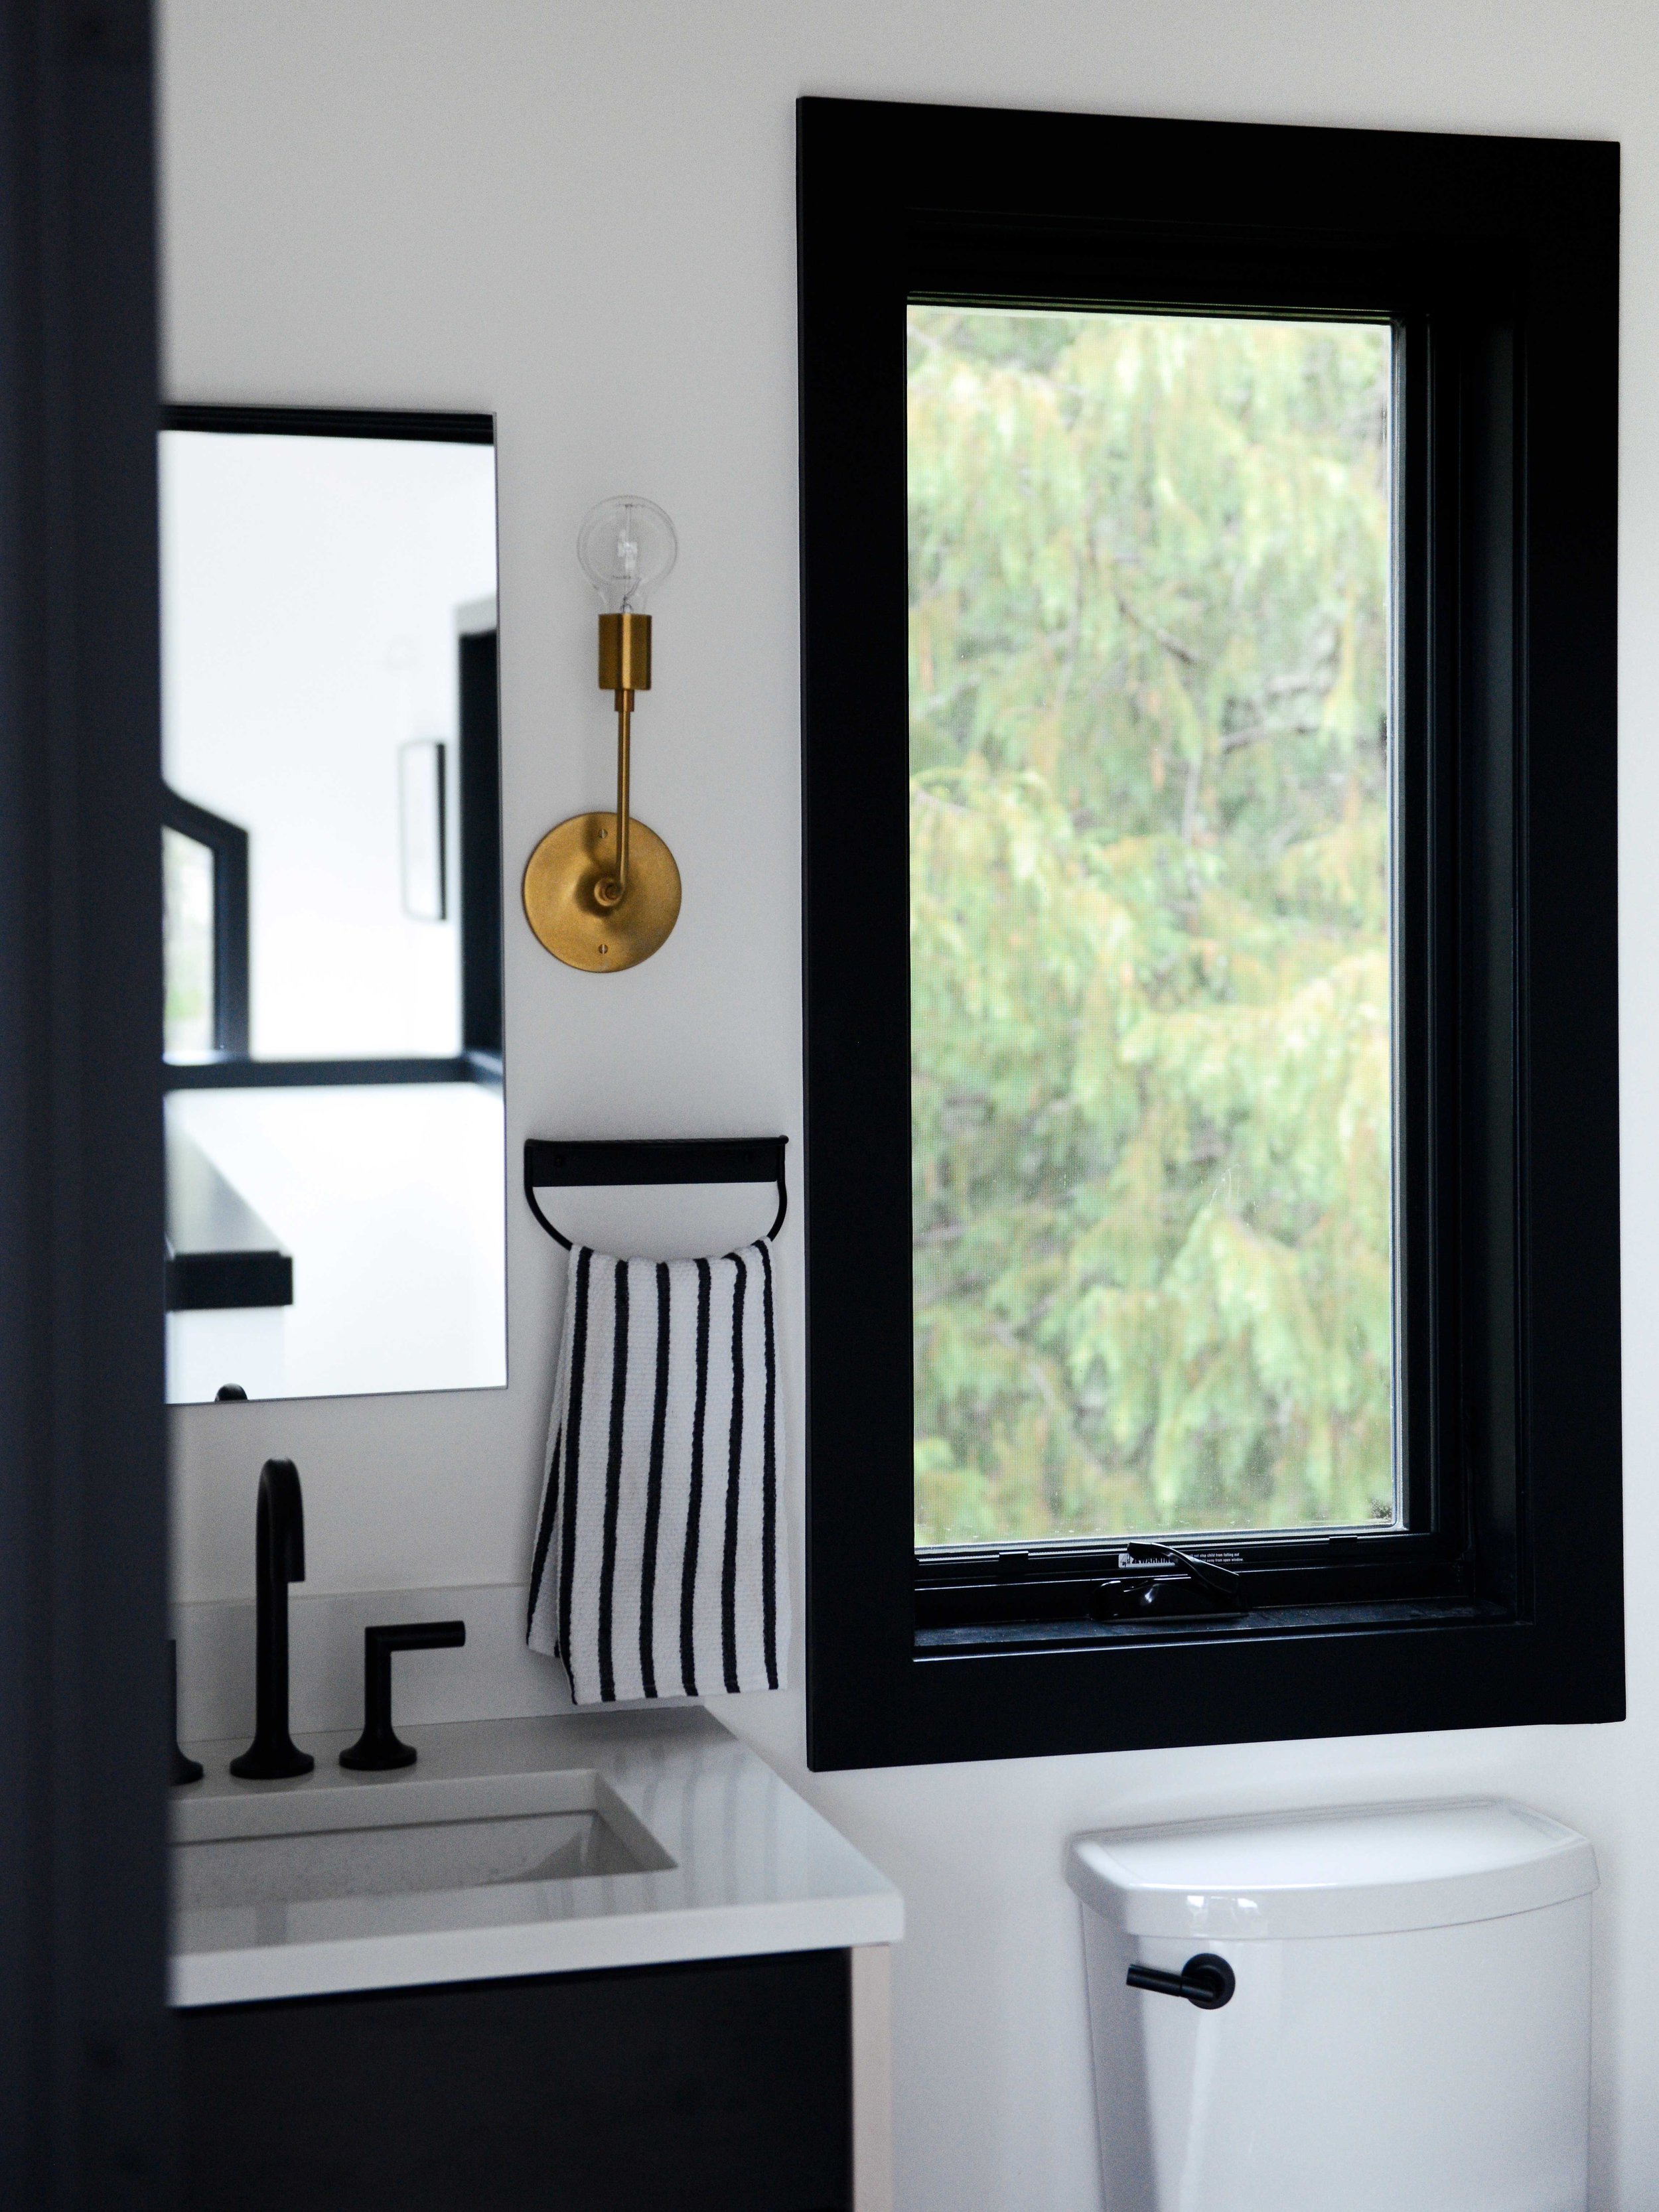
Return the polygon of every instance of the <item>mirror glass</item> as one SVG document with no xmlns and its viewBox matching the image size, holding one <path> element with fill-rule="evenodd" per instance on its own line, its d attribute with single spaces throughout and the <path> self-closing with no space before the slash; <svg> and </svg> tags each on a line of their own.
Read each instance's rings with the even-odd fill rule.
<svg viewBox="0 0 1659 2212">
<path fill-rule="evenodd" d="M 168 1179 L 167 1288 L 170 1402 L 497 1387 L 506 1382 L 501 923 L 495 457 L 491 420 L 196 407 L 169 410 L 161 437 L 163 694 L 164 1069 Z"/>
</svg>

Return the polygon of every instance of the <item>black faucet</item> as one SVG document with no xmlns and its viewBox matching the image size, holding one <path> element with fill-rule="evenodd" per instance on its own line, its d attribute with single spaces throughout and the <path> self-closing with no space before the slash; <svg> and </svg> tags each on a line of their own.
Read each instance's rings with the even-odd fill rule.
<svg viewBox="0 0 1659 2212">
<path fill-rule="evenodd" d="M 257 1676 L 255 1739 L 246 1752 L 230 1763 L 229 1772 L 241 1778 L 283 1778 L 301 1776 L 314 1768 L 314 1758 L 295 1747 L 289 1732 L 288 1583 L 305 1580 L 303 1503 L 297 1468 L 287 1459 L 269 1459 L 260 1471 L 256 1520 Z"/>
</svg>

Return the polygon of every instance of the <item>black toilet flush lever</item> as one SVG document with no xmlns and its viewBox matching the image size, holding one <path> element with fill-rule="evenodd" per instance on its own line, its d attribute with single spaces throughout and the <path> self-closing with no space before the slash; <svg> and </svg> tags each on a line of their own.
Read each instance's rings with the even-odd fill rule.
<svg viewBox="0 0 1659 2212">
<path fill-rule="evenodd" d="M 1207 2010 L 1219 2009 L 1229 2002 L 1235 1992 L 1236 1977 L 1231 1965 L 1218 1954 L 1200 1954 L 1189 1958 L 1178 1974 L 1133 1963 L 1127 1969 L 1127 1982 L 1130 1987 L 1185 1998 L 1194 2006 Z"/>
<path fill-rule="evenodd" d="M 370 1626 L 364 1630 L 364 1729 L 356 1742 L 339 1753 L 340 1765 L 348 1769 L 377 1771 L 411 1765 L 417 1758 L 416 1749 L 397 1737 L 392 1727 L 392 1657 L 396 1651 L 465 1646 L 466 1635 L 465 1621 L 449 1621 Z"/>
</svg>

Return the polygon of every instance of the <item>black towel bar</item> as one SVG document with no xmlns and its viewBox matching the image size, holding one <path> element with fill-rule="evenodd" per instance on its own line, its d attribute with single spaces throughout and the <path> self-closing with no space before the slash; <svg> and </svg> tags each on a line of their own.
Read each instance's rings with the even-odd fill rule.
<svg viewBox="0 0 1659 2212">
<path fill-rule="evenodd" d="M 775 1241 L 788 1211 L 784 1160 L 787 1136 L 748 1139 L 555 1140 L 532 1139 L 525 1140 L 525 1196 L 536 1219 L 559 1244 L 570 1250 L 573 1243 L 544 1213 L 535 1194 L 538 1188 L 776 1182 L 780 1205 L 766 1240 Z"/>
</svg>

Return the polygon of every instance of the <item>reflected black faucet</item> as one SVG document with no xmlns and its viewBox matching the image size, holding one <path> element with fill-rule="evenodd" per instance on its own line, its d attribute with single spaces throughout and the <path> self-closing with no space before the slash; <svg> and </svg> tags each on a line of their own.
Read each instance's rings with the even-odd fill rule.
<svg viewBox="0 0 1659 2212">
<path fill-rule="evenodd" d="M 305 1580 L 303 1506 L 298 1468 L 286 1458 L 265 1461 L 259 1479 L 256 1520 L 257 1626 L 256 1630 L 256 1735 L 248 1750 L 230 1763 L 230 1773 L 242 1778 L 286 1778 L 311 1771 L 315 1760 L 292 1743 L 289 1728 L 288 1584 Z"/>
</svg>

